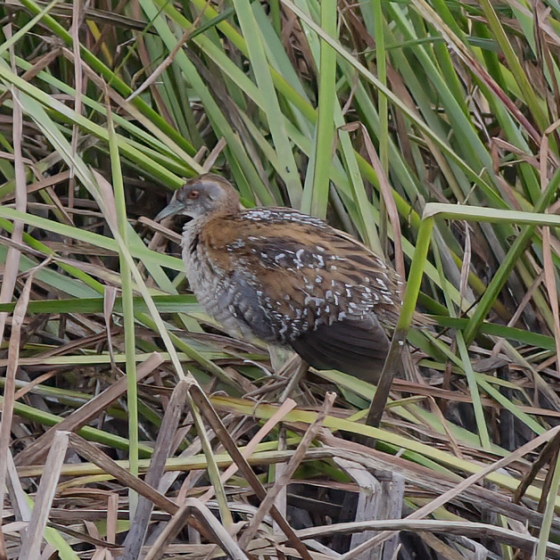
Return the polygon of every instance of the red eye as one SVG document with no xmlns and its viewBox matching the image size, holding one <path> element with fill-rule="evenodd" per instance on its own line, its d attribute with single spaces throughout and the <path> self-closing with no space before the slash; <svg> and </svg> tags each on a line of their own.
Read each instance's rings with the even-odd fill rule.
<svg viewBox="0 0 560 560">
<path fill-rule="evenodd" d="M 193 200 L 198 198 L 199 196 L 199 191 L 195 190 L 193 190 L 188 193 L 188 198 L 193 199 Z"/>
</svg>

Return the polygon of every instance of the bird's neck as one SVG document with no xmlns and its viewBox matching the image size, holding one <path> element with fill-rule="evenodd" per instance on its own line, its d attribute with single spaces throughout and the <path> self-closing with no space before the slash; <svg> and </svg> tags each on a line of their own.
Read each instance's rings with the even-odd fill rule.
<svg viewBox="0 0 560 560">
<path fill-rule="evenodd" d="M 186 222 L 183 228 L 183 236 L 190 236 L 194 232 L 200 231 L 214 221 L 235 215 L 238 211 L 234 212 L 226 209 L 221 209 L 207 214 L 203 214 L 194 218 L 188 222 Z"/>
</svg>

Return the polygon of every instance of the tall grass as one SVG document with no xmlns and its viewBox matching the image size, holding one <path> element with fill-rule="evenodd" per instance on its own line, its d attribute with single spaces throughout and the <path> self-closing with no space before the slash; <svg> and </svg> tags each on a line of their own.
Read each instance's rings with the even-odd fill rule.
<svg viewBox="0 0 560 560">
<path fill-rule="evenodd" d="M 24 1 L 0 6 L 3 24 L 0 51 L 0 252 L 3 272 L 0 309 L 3 379 L 0 479 L 11 482 L 4 513 L 8 521 L 29 521 L 35 529 L 24 535 L 16 524 L 0 544 L 9 554 L 38 549 L 47 520 L 56 523 L 43 536 L 65 558 L 78 557 L 79 515 L 69 521 L 59 512 L 66 507 L 95 510 L 96 536 L 82 540 L 98 551 L 117 542 L 117 533 L 134 528 L 143 539 L 148 522 L 122 512 L 136 509 L 137 493 L 156 503 L 164 531 L 148 552 L 155 558 L 173 541 L 183 553 L 205 555 L 213 551 L 174 537 L 187 521 L 233 556 L 243 553 L 200 502 L 181 501 L 202 494 L 206 471 L 218 494 L 216 507 L 228 531 L 255 506 L 243 496 L 262 496 L 262 481 L 283 483 L 281 462 L 304 460 L 294 476 L 305 490 L 321 487 L 312 499 L 341 504 L 339 490 L 357 494 L 368 484 L 356 476 L 358 465 L 377 475 L 384 469 L 407 483 L 395 499 L 409 513 L 460 524 L 464 538 L 455 538 L 453 523 L 403 542 L 428 557 L 466 556 L 467 547 L 483 547 L 502 559 L 535 549 L 538 558 L 558 556 L 558 443 L 554 428 L 560 413 L 558 351 L 558 210 L 560 13 L 557 4 L 425 1 L 352 3 L 332 0 L 272 0 L 268 3 L 147 0 L 81 3 Z M 316 372 L 306 379 L 295 409 L 278 408 L 279 385 L 266 347 L 229 339 L 204 313 L 186 287 L 178 247 L 151 220 L 185 178 L 212 169 L 235 183 L 245 205 L 288 205 L 321 217 L 356 236 L 406 274 L 409 286 L 399 326 L 401 334 L 409 329 L 417 299 L 435 326 L 409 330 L 403 377 L 394 381 L 379 429 L 361 423 L 376 388 L 337 372 Z M 16 506 L 34 497 L 34 487 L 20 485 L 8 457 L 13 455 L 20 477 L 38 476 L 55 435 L 47 428 L 64 421 L 63 430 L 75 431 L 124 461 L 130 477 L 103 456 L 97 464 L 79 439 L 57 439 L 56 449 L 73 448 L 88 461 L 76 467 L 52 460 L 58 472 L 44 474 L 40 491 L 42 518 Z M 334 537 L 311 541 L 293 532 L 275 531 L 266 517 L 249 546 L 254 554 L 307 556 L 309 550 L 343 549 Z M 211 409 L 191 403 L 171 422 L 162 423 L 175 385 L 183 377 L 203 387 L 227 428 L 220 429 Z M 158 495 L 137 479 L 163 425 L 173 443 Z M 266 421 L 251 461 L 262 477 L 247 479 L 247 465 L 236 462 L 242 475 L 218 482 L 232 444 L 244 447 Z M 315 436 L 319 449 L 297 445 L 323 405 L 326 384 L 339 392 L 336 407 L 322 421 L 327 431 Z M 318 526 L 342 523 L 342 517 L 294 502 Z M 363 502 L 346 533 L 377 530 Z M 346 442 L 339 430 L 376 439 L 376 451 Z M 284 496 L 272 511 L 276 523 L 286 517 Z M 474 523 L 480 521 L 500 546 L 492 546 Z M 114 498 L 124 487 L 130 490 L 130 502 Z M 437 508 L 425 505 L 449 491 Z M 90 491 L 97 501 L 92 509 L 84 498 Z M 83 492 L 74 504 L 70 487 Z M 391 536 L 383 531 L 372 546 Z"/>
</svg>

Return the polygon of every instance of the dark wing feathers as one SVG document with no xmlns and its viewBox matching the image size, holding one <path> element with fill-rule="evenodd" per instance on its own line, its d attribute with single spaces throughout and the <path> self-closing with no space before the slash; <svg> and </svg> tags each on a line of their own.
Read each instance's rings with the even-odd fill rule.
<svg viewBox="0 0 560 560">
<path fill-rule="evenodd" d="M 337 369 L 370 382 L 377 382 L 383 366 L 389 347 L 389 341 L 383 329 L 372 314 L 368 320 L 358 321 L 347 320 L 330 325 L 321 325 L 314 331 L 307 332 L 291 343 L 292 348 L 308 363 L 318 369 Z M 367 324 L 370 328 L 364 328 Z"/>
</svg>

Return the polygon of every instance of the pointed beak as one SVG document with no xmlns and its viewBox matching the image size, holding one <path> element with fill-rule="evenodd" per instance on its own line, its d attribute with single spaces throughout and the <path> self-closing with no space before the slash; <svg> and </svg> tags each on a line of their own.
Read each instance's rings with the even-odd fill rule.
<svg viewBox="0 0 560 560">
<path fill-rule="evenodd" d="M 158 222 L 168 217 L 173 216 L 181 212 L 184 207 L 182 203 L 178 201 L 174 196 L 170 202 L 154 219 L 154 221 Z"/>
</svg>

